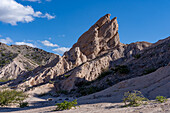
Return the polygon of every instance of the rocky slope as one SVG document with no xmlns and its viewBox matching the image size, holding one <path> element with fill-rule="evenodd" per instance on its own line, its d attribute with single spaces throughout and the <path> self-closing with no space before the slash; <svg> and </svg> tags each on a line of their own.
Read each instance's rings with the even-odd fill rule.
<svg viewBox="0 0 170 113">
<path fill-rule="evenodd" d="M 53 60 L 57 57 L 57 55 L 43 51 L 43 50 L 37 48 L 33 48 L 28 46 L 21 46 L 13 45 L 9 46 L 5 44 L 1 43 L 0 44 L 0 78 L 3 79 L 13 79 L 17 77 L 19 75 L 32 70 L 41 65 L 45 65 L 52 61 Z"/>
<path fill-rule="evenodd" d="M 30 73 L 30 72 L 24 74 L 24 78 L 22 79 L 26 79 L 26 82 L 22 83 L 21 84 L 19 80 L 19 87 L 32 86 L 38 85 L 49 82 L 49 80 L 53 80 L 56 82 L 55 87 L 59 90 L 66 90 L 70 91 L 72 89 L 76 88 L 75 84 L 76 84 L 78 80 L 80 83 L 80 79 L 90 81 L 95 80 L 106 67 L 107 69 L 110 65 L 111 61 L 114 61 L 124 57 L 129 58 L 136 54 L 141 50 L 151 45 L 151 43 L 144 42 L 140 42 L 134 43 L 127 45 L 123 44 L 119 41 L 118 26 L 116 18 L 110 19 L 110 14 L 107 14 L 98 20 L 88 31 L 83 34 L 68 52 L 65 52 L 63 56 L 57 58 L 52 62 L 44 66 L 40 67 L 37 68 Z M 61 80 L 63 79 L 65 74 L 71 76 L 67 79 Z"/>
</svg>

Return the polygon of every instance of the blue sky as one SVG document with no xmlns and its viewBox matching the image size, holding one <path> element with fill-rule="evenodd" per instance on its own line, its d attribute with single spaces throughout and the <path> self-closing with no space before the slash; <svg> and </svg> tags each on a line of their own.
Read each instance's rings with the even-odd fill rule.
<svg viewBox="0 0 170 113">
<path fill-rule="evenodd" d="M 110 12 L 112 18 L 117 17 L 119 26 L 119 31 L 120 39 L 122 43 L 129 43 L 138 41 L 142 41 L 155 42 L 161 39 L 168 37 L 170 34 L 170 0 L 0 0 L 0 41 L 5 43 L 9 45 L 14 44 L 19 44 L 17 45 L 25 44 L 43 49 L 49 52 L 56 53 L 62 55 L 62 53 L 70 48 L 78 39 L 82 34 L 86 31 L 101 17 Z"/>
</svg>

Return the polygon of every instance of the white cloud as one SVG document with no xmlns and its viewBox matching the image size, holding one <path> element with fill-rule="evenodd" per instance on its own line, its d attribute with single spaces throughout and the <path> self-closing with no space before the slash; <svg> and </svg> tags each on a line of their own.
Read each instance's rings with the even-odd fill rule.
<svg viewBox="0 0 170 113">
<path fill-rule="evenodd" d="M 35 17 L 42 18 L 52 19 L 56 17 L 54 16 L 49 15 L 51 14 L 46 13 L 45 15 L 43 14 L 39 11 L 34 11 L 34 9 L 30 6 L 23 6 L 22 4 L 18 3 L 14 0 L 0 0 L 0 21 L 5 22 L 3 23 L 8 23 L 12 25 L 17 25 L 18 22 L 27 23 L 34 21 L 34 19 Z"/>
<path fill-rule="evenodd" d="M 47 13 L 43 16 L 40 17 L 45 18 L 47 18 L 49 20 L 54 19 L 56 17 L 51 15 Z"/>
<path fill-rule="evenodd" d="M 22 0 L 25 1 L 36 2 L 41 3 L 41 0 Z M 52 0 L 44 0 L 50 2 Z"/>
<path fill-rule="evenodd" d="M 36 2 L 41 3 L 41 0 L 22 0 L 25 1 Z"/>
<path fill-rule="evenodd" d="M 26 45 L 32 47 L 37 47 L 35 45 L 31 43 L 21 42 L 15 42 L 16 45 Z"/>
<path fill-rule="evenodd" d="M 40 42 L 42 43 L 42 44 L 46 46 L 53 47 L 60 47 L 56 44 L 54 44 L 46 40 Z"/>
<path fill-rule="evenodd" d="M 0 42 L 7 44 L 9 44 L 13 42 L 9 37 L 4 38 L 6 39 L 0 39 Z"/>
<path fill-rule="evenodd" d="M 70 48 L 62 47 L 60 48 L 55 49 L 51 50 L 59 54 L 62 54 L 67 51 L 71 49 Z"/>
</svg>

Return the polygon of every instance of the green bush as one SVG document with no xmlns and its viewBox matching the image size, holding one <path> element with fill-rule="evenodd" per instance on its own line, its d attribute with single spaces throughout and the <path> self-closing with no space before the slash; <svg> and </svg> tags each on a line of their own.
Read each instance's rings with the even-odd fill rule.
<svg viewBox="0 0 170 113">
<path fill-rule="evenodd" d="M 54 81 L 49 80 L 49 83 L 54 84 L 56 82 Z"/>
<path fill-rule="evenodd" d="M 163 96 L 157 96 L 156 99 L 156 101 L 162 103 L 167 101 L 167 98 Z"/>
<path fill-rule="evenodd" d="M 83 96 L 95 93 L 96 92 L 103 90 L 105 88 L 101 87 L 92 86 L 90 87 L 81 87 L 78 92 Z"/>
<path fill-rule="evenodd" d="M 66 79 L 67 78 L 71 76 L 72 75 L 64 75 Z"/>
<path fill-rule="evenodd" d="M 77 104 L 77 100 L 73 100 L 75 101 L 67 102 L 69 101 L 65 101 L 62 103 L 57 103 L 56 106 L 57 106 L 56 111 L 64 110 L 68 110 L 72 108 L 72 107 L 76 108 L 75 104 L 76 106 Z"/>
<path fill-rule="evenodd" d="M 137 54 L 133 56 L 135 59 L 139 59 L 141 56 L 141 54 Z"/>
<path fill-rule="evenodd" d="M 143 104 L 143 101 L 147 101 L 148 99 L 144 97 L 140 91 L 139 91 L 133 90 L 135 91 L 129 92 L 129 91 L 124 93 L 124 96 L 123 101 L 125 104 L 125 106 L 130 106 L 135 107 L 140 105 Z"/>
<path fill-rule="evenodd" d="M 148 68 L 150 69 L 145 69 L 144 71 L 144 75 L 151 73 L 157 70 L 154 68 Z"/>
<path fill-rule="evenodd" d="M 28 102 L 20 102 L 19 105 L 20 108 L 28 107 Z"/>
<path fill-rule="evenodd" d="M 1 53 L 2 56 L 5 56 L 5 53 Z"/>
<path fill-rule="evenodd" d="M 13 79 L 0 79 L 0 82 L 6 82 L 11 80 Z"/>
<path fill-rule="evenodd" d="M 13 103 L 20 103 L 27 97 L 23 92 L 14 90 L 3 90 L 5 91 L 0 91 L 0 106 L 6 106 Z"/>
<path fill-rule="evenodd" d="M 66 90 L 62 90 L 55 92 L 59 94 L 65 94 L 66 96 L 69 92 Z"/>
<path fill-rule="evenodd" d="M 115 72 L 117 72 L 121 74 L 128 74 L 130 72 L 129 68 L 125 65 L 116 65 L 114 69 L 111 69 Z"/>
<path fill-rule="evenodd" d="M 112 73 L 112 71 L 111 70 L 107 68 L 108 69 L 103 70 L 102 72 L 97 79 L 99 79 L 99 80 Z"/>
</svg>

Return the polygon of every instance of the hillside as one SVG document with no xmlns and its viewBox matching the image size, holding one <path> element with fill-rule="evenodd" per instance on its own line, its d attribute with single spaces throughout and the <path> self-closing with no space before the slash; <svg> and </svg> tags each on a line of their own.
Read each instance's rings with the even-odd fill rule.
<svg viewBox="0 0 170 113">
<path fill-rule="evenodd" d="M 60 56 L 49 53 L 37 48 L 33 48 L 26 46 L 18 46 L 14 45 L 8 46 L 4 44 L 0 44 L 2 62 L 0 72 L 0 78 L 15 79 L 0 85 L 0 88 L 5 88 L 21 90 L 29 95 L 28 99 L 31 105 L 37 103 L 37 106 L 43 106 L 38 102 L 45 104 L 49 100 L 46 98 L 53 98 L 47 105 L 53 105 L 57 102 L 61 102 L 65 100 L 76 98 L 78 99 L 78 103 L 83 106 L 91 106 L 85 104 L 94 104 L 93 106 L 103 106 L 107 107 L 107 103 L 111 103 L 122 102 L 124 92 L 136 90 L 141 91 L 143 95 L 149 99 L 155 99 L 155 97 L 161 95 L 170 98 L 170 36 L 155 43 L 151 43 L 143 41 L 126 44 L 120 43 L 117 18 L 110 19 L 111 14 L 106 14 L 90 27 L 89 30 L 82 34 L 78 40 L 69 51 L 65 52 L 63 56 Z M 159 103 L 158 107 L 153 108 L 154 105 L 150 104 L 148 109 L 156 109 L 155 113 L 159 111 L 157 108 L 161 108 Z M 168 100 L 168 104 L 161 104 L 166 107 L 168 112 L 170 106 Z M 127 108 L 122 112 L 135 112 L 135 108 L 131 111 Z M 87 110 L 82 110 L 82 113 L 89 111 Z M 6 63 L 2 60 L 8 61 Z M 145 109 L 144 107 L 139 109 Z M 159 110 L 162 112 L 165 110 Z"/>
<path fill-rule="evenodd" d="M 32 70 L 39 66 L 45 65 L 52 61 L 53 60 L 57 57 L 57 55 L 50 53 L 47 52 L 43 50 L 37 48 L 33 48 L 25 45 L 18 46 L 20 45 L 13 45 L 9 46 L 5 44 L 1 43 L 0 44 L 0 78 L 3 79 L 13 79 L 17 77 L 19 75 Z"/>
</svg>

